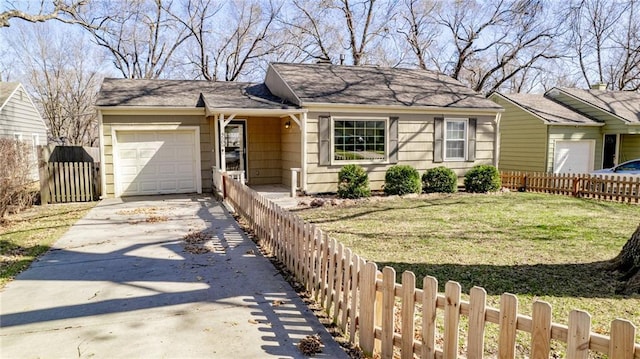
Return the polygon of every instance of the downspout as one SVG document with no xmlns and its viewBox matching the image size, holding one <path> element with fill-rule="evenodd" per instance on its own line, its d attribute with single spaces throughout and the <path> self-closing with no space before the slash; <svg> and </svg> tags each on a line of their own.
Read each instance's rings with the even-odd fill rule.
<svg viewBox="0 0 640 359">
<path fill-rule="evenodd" d="M 106 187 L 106 181 L 105 160 L 104 141 L 104 137 L 103 120 L 102 111 L 98 108 L 97 113 L 98 111 L 98 123 L 100 143 L 99 147 L 100 149 L 100 166 L 101 188 L 101 194 L 100 198 L 107 198 Z M 113 145 L 113 138 L 112 140 L 112 147 Z"/>
<path fill-rule="evenodd" d="M 497 169 L 499 164 L 500 148 L 500 126 L 501 114 L 499 111 L 497 114 L 496 112 L 496 117 L 494 122 L 495 124 L 494 157 L 494 165 Z"/>
</svg>

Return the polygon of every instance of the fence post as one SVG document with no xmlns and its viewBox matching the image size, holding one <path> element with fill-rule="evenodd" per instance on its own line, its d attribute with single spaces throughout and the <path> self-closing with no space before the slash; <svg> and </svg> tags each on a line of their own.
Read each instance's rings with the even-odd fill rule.
<svg viewBox="0 0 640 359">
<path fill-rule="evenodd" d="M 227 186 L 226 181 L 227 179 L 225 174 L 223 172 L 222 177 L 222 191 L 223 195 L 222 198 L 224 201 L 227 197 Z"/>
<path fill-rule="evenodd" d="M 40 192 L 41 205 L 49 204 L 51 199 L 50 197 L 49 184 L 49 171 L 47 171 L 47 163 L 40 162 L 39 165 Z"/>
<path fill-rule="evenodd" d="M 573 190 L 572 194 L 574 197 L 578 197 L 579 191 L 578 193 L 579 188 L 579 184 L 581 180 L 579 176 L 577 176 L 577 175 L 573 177 Z"/>
</svg>

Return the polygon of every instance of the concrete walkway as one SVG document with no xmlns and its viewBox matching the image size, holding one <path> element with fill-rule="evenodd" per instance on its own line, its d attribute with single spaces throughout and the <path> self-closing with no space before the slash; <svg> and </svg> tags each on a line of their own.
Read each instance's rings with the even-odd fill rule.
<svg viewBox="0 0 640 359">
<path fill-rule="evenodd" d="M 208 197 L 184 195 L 127 198 L 103 201 L 74 226 L 42 257 L 0 292 L 0 356 L 4 358 L 265 358 L 304 358 L 295 345 L 305 336 L 320 333 L 324 348 L 319 358 L 347 358 L 345 354 L 269 262 L 258 251 L 220 204 Z"/>
</svg>

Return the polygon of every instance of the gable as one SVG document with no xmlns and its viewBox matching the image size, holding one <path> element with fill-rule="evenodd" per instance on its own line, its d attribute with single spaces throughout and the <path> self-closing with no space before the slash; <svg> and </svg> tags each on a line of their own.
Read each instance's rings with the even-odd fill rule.
<svg viewBox="0 0 640 359">
<path fill-rule="evenodd" d="M 46 126 L 39 112 L 33 103 L 29 95 L 21 84 L 3 83 L 2 86 L 2 94 L 0 96 L 3 100 L 0 110 L 0 136 L 12 136 L 18 132 L 26 136 L 30 136 L 35 133 L 46 139 Z M 12 88 L 11 94 L 6 93 L 6 88 Z M 5 85 L 10 84 L 10 86 Z"/>
<path fill-rule="evenodd" d="M 550 125 L 564 125 L 587 126 L 602 126 L 604 124 L 592 118 L 583 115 L 560 103 L 549 98 L 545 95 L 535 94 L 501 94 L 496 92 L 490 95 L 490 98 L 495 101 L 500 100 L 499 104 L 503 105 L 507 110 L 503 117 L 509 116 L 515 110 L 526 112 L 530 118 L 541 121 L 545 124 Z M 511 105 L 511 112 L 505 104 L 505 102 Z"/>
</svg>

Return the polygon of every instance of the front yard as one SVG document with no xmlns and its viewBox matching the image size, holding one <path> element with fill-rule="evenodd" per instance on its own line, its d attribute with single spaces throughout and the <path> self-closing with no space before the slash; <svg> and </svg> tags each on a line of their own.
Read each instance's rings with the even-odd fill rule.
<svg viewBox="0 0 640 359">
<path fill-rule="evenodd" d="M 570 197 L 527 193 L 508 193 L 477 195 L 460 193 L 452 195 L 425 195 L 415 198 L 399 198 L 391 200 L 370 200 L 349 206 L 327 206 L 297 211 L 299 215 L 323 229 L 362 256 L 377 263 L 380 270 L 385 266 L 393 266 L 399 275 L 406 270 L 414 271 L 421 284 L 421 278 L 430 275 L 438 278 L 441 292 L 447 280 L 458 281 L 467 295 L 472 286 L 481 286 L 487 290 L 489 305 L 498 308 L 500 295 L 505 292 L 515 293 L 520 300 L 519 312 L 530 315 L 532 302 L 536 299 L 547 301 L 553 306 L 553 321 L 566 324 L 569 312 L 573 309 L 582 309 L 592 314 L 592 331 L 607 333 L 613 318 L 625 318 L 640 326 L 640 295 L 624 296 L 616 294 L 616 276 L 602 269 L 604 262 L 616 256 L 640 222 L 640 206 L 578 199 Z"/>
<path fill-rule="evenodd" d="M 32 261 L 42 254 L 79 219 L 83 217 L 97 202 L 88 203 L 61 204 L 42 206 L 35 206 L 21 213 L 9 216 L 7 225 L 0 225 L 0 288 L 4 287 L 13 277 L 29 266 Z"/>
</svg>

